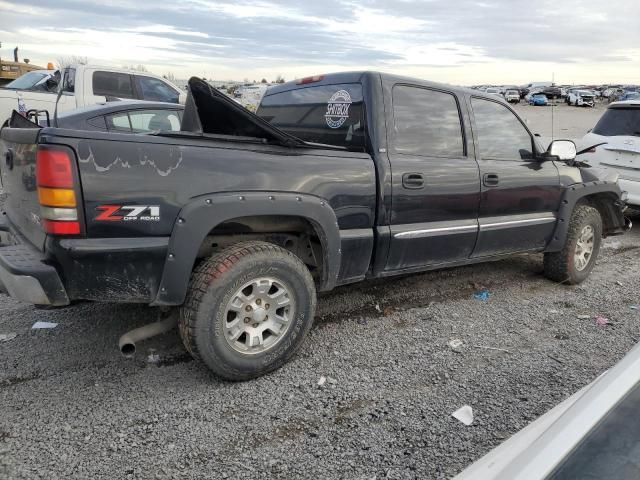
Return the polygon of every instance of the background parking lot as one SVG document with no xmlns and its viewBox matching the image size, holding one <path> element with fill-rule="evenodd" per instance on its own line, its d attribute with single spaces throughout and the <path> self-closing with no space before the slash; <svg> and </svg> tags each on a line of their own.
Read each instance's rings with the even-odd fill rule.
<svg viewBox="0 0 640 480">
<path fill-rule="evenodd" d="M 640 233 L 633 231 L 624 236 L 607 239 L 591 277 L 579 287 L 559 286 L 543 278 L 541 255 L 524 255 L 496 262 L 344 287 L 320 297 L 316 324 L 297 358 L 275 373 L 246 383 L 220 382 L 185 352 L 175 331 L 140 344 L 135 360 L 123 359 L 117 349 L 117 338 L 127 330 L 155 320 L 154 311 L 145 307 L 87 304 L 56 310 L 38 310 L 0 295 L 0 334 L 17 333 L 17 337 L 0 343 L 0 478 L 359 478 L 449 478 L 618 361 L 640 338 L 637 285 L 640 280 Z M 533 131 L 551 137 L 551 108 L 555 108 L 554 137 L 580 138 L 595 122 L 604 108 L 531 107 L 523 105 L 516 107 Z M 450 416 L 465 403 L 473 407 L 476 421 L 467 427 Z M 53 330 L 30 330 L 35 320 L 58 323 Z M 464 342 L 455 352 L 447 343 L 454 338 Z M 477 300 L 474 293 L 489 291 L 488 301 Z M 607 326 L 596 326 L 598 314 L 610 320 Z"/>
</svg>

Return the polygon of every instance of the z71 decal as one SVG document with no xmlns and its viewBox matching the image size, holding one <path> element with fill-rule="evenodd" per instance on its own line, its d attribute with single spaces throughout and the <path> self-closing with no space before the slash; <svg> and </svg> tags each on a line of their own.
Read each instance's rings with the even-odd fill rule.
<svg viewBox="0 0 640 480">
<path fill-rule="evenodd" d="M 113 205 L 102 205 L 95 208 L 102 213 L 99 213 L 95 218 L 96 221 L 160 221 L 160 206 L 136 205 L 129 206 Z"/>
</svg>

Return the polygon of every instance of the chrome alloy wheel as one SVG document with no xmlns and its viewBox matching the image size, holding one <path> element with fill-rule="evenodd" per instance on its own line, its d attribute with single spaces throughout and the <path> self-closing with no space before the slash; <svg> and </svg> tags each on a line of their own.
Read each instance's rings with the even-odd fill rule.
<svg viewBox="0 0 640 480">
<path fill-rule="evenodd" d="M 574 262 L 576 270 L 581 271 L 585 269 L 589 262 L 592 256 L 594 248 L 594 230 L 591 225 L 587 225 L 582 230 L 577 240 L 574 256 Z"/>
<path fill-rule="evenodd" d="M 261 277 L 248 282 L 236 291 L 226 306 L 223 329 L 226 341 L 235 351 L 246 354 L 255 354 L 264 352 L 274 347 L 283 337 L 292 324 L 295 313 L 295 304 L 289 288 L 285 283 L 271 277 Z"/>
</svg>

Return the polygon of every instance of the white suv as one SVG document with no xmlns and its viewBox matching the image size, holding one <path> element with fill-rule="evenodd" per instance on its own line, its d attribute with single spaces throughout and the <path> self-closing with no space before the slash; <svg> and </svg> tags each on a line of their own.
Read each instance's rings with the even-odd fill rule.
<svg viewBox="0 0 640 480">
<path fill-rule="evenodd" d="M 589 165 L 613 169 L 619 173 L 619 185 L 622 190 L 628 192 L 628 204 L 640 209 L 640 100 L 616 102 L 609 105 L 607 109 L 591 132 L 586 135 L 579 144 L 582 149 L 601 143 L 606 143 L 580 156 L 580 160 L 588 163 Z"/>
</svg>

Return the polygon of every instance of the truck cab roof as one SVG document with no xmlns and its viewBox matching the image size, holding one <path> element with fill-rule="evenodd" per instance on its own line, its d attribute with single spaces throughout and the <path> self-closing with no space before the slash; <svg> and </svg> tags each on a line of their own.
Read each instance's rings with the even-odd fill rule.
<svg viewBox="0 0 640 480">
<path fill-rule="evenodd" d="M 488 98 L 494 100 L 500 97 L 476 90 L 449 84 L 445 84 L 416 78 L 375 71 L 355 71 L 351 72 L 342 72 L 318 75 L 295 80 L 270 87 L 264 96 L 270 96 L 275 94 L 297 89 L 313 86 L 353 83 L 366 83 L 365 80 L 373 80 L 378 79 L 384 84 L 389 84 L 404 83 L 431 88 L 466 93 L 478 97 Z"/>
</svg>

